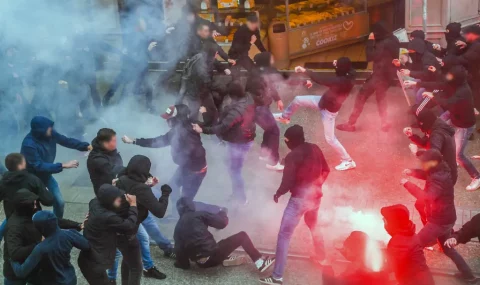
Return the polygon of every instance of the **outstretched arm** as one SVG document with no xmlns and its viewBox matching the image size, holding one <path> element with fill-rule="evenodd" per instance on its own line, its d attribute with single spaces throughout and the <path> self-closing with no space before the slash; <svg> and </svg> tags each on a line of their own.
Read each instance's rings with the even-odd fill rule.
<svg viewBox="0 0 480 285">
<path fill-rule="evenodd" d="M 160 148 L 165 147 L 170 145 L 172 134 L 173 136 L 173 130 L 170 130 L 170 131 L 163 135 L 159 136 L 155 138 L 141 138 L 134 140 L 134 144 L 139 146 L 151 148 Z"/>
<path fill-rule="evenodd" d="M 73 138 L 69 138 L 63 135 L 62 135 L 55 131 L 52 131 L 52 136 L 55 141 L 62 146 L 67 147 L 65 148 L 75 149 L 79 151 L 87 151 L 90 144 L 86 142 L 82 142 L 78 140 Z"/>
</svg>

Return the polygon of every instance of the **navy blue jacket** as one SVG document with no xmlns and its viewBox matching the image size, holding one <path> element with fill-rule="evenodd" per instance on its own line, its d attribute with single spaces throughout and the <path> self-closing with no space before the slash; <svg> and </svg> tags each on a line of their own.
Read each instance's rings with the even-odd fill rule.
<svg viewBox="0 0 480 285">
<path fill-rule="evenodd" d="M 31 122 L 31 130 L 24 139 L 22 143 L 21 152 L 25 157 L 27 164 L 27 170 L 38 177 L 46 184 L 47 184 L 49 178 L 52 174 L 61 172 L 63 170 L 62 163 L 54 163 L 56 155 L 56 145 L 59 144 L 64 147 L 81 151 L 87 151 L 88 149 L 89 143 L 79 141 L 75 139 L 66 137 L 53 130 L 51 137 L 46 137 L 46 132 L 49 127 L 53 127 L 54 122 L 47 118 L 40 116 L 35 116 Z"/>
<path fill-rule="evenodd" d="M 70 261 L 70 253 L 73 247 L 83 250 L 89 250 L 90 246 L 88 241 L 81 234 L 74 230 L 60 230 L 56 216 L 51 211 L 39 211 L 32 218 L 34 225 L 45 238 L 45 240 L 38 244 L 23 264 L 16 262 L 12 262 L 12 267 L 15 273 L 18 277 L 25 278 L 38 266 L 43 259 L 48 259 L 55 272 L 47 272 L 43 271 L 39 274 L 42 280 L 42 284 L 59 284 L 72 285 L 76 284 L 76 277 L 75 270 Z"/>
</svg>

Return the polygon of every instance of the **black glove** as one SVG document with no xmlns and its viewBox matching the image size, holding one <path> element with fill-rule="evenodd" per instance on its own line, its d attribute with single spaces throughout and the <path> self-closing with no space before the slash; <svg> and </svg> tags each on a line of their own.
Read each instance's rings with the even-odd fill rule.
<svg viewBox="0 0 480 285">
<path fill-rule="evenodd" d="M 167 196 L 171 194 L 172 193 L 172 189 L 169 185 L 165 184 L 161 186 L 161 187 L 162 196 Z"/>
</svg>

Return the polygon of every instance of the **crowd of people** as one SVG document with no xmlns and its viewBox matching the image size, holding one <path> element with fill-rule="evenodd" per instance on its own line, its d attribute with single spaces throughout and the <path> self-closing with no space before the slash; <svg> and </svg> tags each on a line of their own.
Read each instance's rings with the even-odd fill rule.
<svg viewBox="0 0 480 285">
<path fill-rule="evenodd" d="M 259 31 L 259 17 L 255 14 L 248 15 L 246 24 L 237 29 L 229 52 L 225 53 L 213 38 L 219 33 L 217 25 L 198 17 L 194 8 L 188 5 L 182 11 L 186 24 L 166 28 L 166 32 L 186 35 L 187 50 L 178 96 L 162 115 L 169 125 L 169 131 L 154 138 L 121 137 L 123 143 L 148 148 L 170 147 L 171 157 L 177 168 L 169 183 L 159 187 L 161 194 L 158 198 L 152 190 L 160 182 L 151 172 L 152 161 L 145 155 L 134 155 L 126 165 L 117 149 L 117 134 L 112 128 L 101 128 L 92 142 L 84 142 L 75 124 L 65 136 L 53 125 L 61 116 L 43 108 L 45 101 L 29 111 L 30 130 L 23 140 L 19 153 L 9 153 L 5 159 L 5 168 L 0 183 L 0 196 L 6 217 L 0 228 L 0 238 L 4 239 L 4 255 L 3 272 L 6 285 L 35 284 L 77 284 L 77 277 L 70 255 L 73 248 L 79 249 L 78 266 L 89 285 L 116 284 L 118 264 L 121 258 L 121 284 L 126 285 L 141 284 L 141 278 L 166 279 L 166 275 L 155 267 L 150 251 L 151 238 L 178 269 L 187 270 L 194 264 L 200 268 L 241 265 L 247 262 L 246 257 L 232 254 L 241 246 L 260 273 L 274 267 L 271 276 L 259 279 L 261 284 L 283 284 L 291 238 L 302 217 L 311 232 L 314 249 L 311 260 L 322 269 L 324 285 L 388 284 L 390 271 L 394 271 L 397 284 L 435 284 L 422 250 L 436 242 L 459 269 L 458 278 L 473 285 L 479 280 L 454 247 L 480 235 L 480 215 L 475 216 L 458 231 L 452 231 L 457 219 L 454 198 L 458 166 L 464 167 L 473 180 L 466 188 L 470 192 L 480 188 L 480 173 L 463 152 L 475 128 L 475 113 L 480 106 L 479 64 L 480 60 L 480 26 L 468 26 L 463 32 L 460 23 L 450 23 L 446 29 L 447 48 L 426 41 L 423 31 L 412 31 L 409 43 L 402 43 L 380 22 L 373 25 L 366 47 L 367 60 L 373 62 L 373 73 L 360 89 L 348 122 L 336 125 L 336 117 L 355 85 L 356 73 L 348 56 L 333 61 L 334 75 L 323 75 L 297 65 L 295 72 L 303 75 L 302 80 L 294 79 L 276 69 L 274 56 L 263 46 Z M 342 275 L 335 275 L 317 222 L 322 196 L 322 186 L 329 176 L 330 168 L 320 148 L 306 141 L 303 126 L 291 125 L 283 135 L 283 140 L 290 151 L 283 160 L 280 156 L 281 133 L 277 123 L 289 124 L 294 113 L 301 107 L 316 109 L 322 121 L 326 141 L 342 159 L 335 171 L 354 170 L 358 165 L 335 135 L 335 129 L 353 132 L 367 99 L 375 93 L 378 106 L 381 130 L 387 132 L 392 126 L 388 118 L 386 95 L 398 72 L 405 76 L 404 87 L 415 89 L 416 103 L 410 110 L 415 122 L 403 132 L 412 141 L 410 148 L 419 161 L 420 168 L 403 170 L 404 176 L 425 180 L 423 189 L 405 177 L 400 183 L 416 200 L 415 207 L 424 226 L 417 232 L 406 205 L 391 205 L 381 209 L 386 231 L 392 236 L 387 246 L 385 266 L 372 268 L 365 257 L 372 239 L 366 233 L 355 231 L 346 239 L 340 251 L 352 264 Z M 238 207 L 249 203 L 242 172 L 247 154 L 254 143 L 257 125 L 263 129 L 260 158 L 269 170 L 284 173 L 273 199 L 276 204 L 285 195 L 291 193 L 279 228 L 275 257 L 260 253 L 247 233 L 242 231 L 217 242 L 208 228 L 223 229 L 229 224 L 228 207 L 200 202 L 195 199 L 208 172 L 206 152 L 202 142 L 206 135 L 213 135 L 213 140 L 226 147 L 226 166 L 231 182 L 230 206 Z M 80 71 L 80 77 L 74 75 L 79 66 L 66 73 L 91 89 L 91 100 L 98 111 L 109 106 L 111 97 L 132 93 L 145 93 L 146 109 L 155 113 L 152 88 L 146 81 L 149 53 L 162 43 L 148 38 L 140 24 L 125 44 L 122 69 L 103 98 L 97 93 L 94 69 Z M 62 171 L 79 167 L 78 161 L 56 162 L 57 145 L 83 152 L 89 152 L 86 164 L 95 196 L 90 202 L 85 220 L 78 222 L 63 219 L 65 204 L 60 187 L 54 176 Z M 285 82 L 304 85 L 309 88 L 316 84 L 327 87 L 323 94 L 298 96 L 285 108 L 276 86 Z M 164 218 L 168 207 L 175 207 L 173 218 L 176 222 L 172 243 L 161 231 L 155 218 Z M 69 92 L 77 94 L 76 86 L 43 70 L 40 75 Z M 22 96 L 14 81 L 4 94 L 6 98 Z M 248 54 L 253 44 L 261 51 L 252 60 Z M 82 47 L 74 61 L 85 63 L 81 55 L 90 50 Z M 134 89 L 123 88 L 121 94 L 115 94 L 121 84 L 132 84 Z M 38 80 L 36 92 L 51 90 Z M 242 84 L 240 68 L 247 70 L 246 84 Z M 280 113 L 271 113 L 270 108 L 274 100 Z M 87 111 L 84 101 L 78 102 L 82 113 Z M 42 210 L 42 206 L 53 206 L 53 212 Z M 407 48 L 408 55 L 400 55 L 400 48 Z M 422 135 L 414 134 L 414 128 L 419 128 Z M 229 79 L 218 77 L 223 72 Z"/>
</svg>

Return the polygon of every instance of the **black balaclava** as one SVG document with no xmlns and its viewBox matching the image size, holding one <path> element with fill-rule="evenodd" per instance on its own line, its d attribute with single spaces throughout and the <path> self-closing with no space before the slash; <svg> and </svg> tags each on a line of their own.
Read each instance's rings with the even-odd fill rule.
<svg viewBox="0 0 480 285">
<path fill-rule="evenodd" d="M 340 57 L 337 61 L 336 69 L 335 69 L 337 77 L 338 76 L 344 76 L 348 74 L 351 70 L 352 69 L 352 65 L 350 59 L 347 57 Z"/>
<path fill-rule="evenodd" d="M 446 28 L 448 31 L 449 32 L 445 32 L 445 37 L 447 42 L 451 42 L 457 40 L 460 36 L 461 38 L 461 23 L 454 22 L 449 24 L 448 24 Z"/>
<path fill-rule="evenodd" d="M 284 135 L 284 137 L 288 139 L 288 143 L 286 140 L 286 144 L 289 149 L 292 150 L 302 144 L 305 143 L 304 131 L 302 126 L 296 124 L 287 129 Z"/>
<path fill-rule="evenodd" d="M 122 196 L 122 191 L 118 188 L 112 185 L 108 184 L 103 184 L 99 189 L 97 193 L 97 197 L 101 205 L 105 208 L 109 210 L 114 211 L 116 210 L 113 205 L 114 201 L 118 198 Z"/>
<path fill-rule="evenodd" d="M 270 52 L 262 52 L 254 56 L 255 65 L 260 68 L 261 67 L 269 67 L 271 66 L 270 63 L 272 55 Z"/>
<path fill-rule="evenodd" d="M 421 61 L 421 59 L 426 50 L 426 45 L 424 40 L 418 38 L 414 38 L 408 45 L 408 50 L 412 50 L 416 52 L 414 53 L 410 53 L 409 55 L 414 63 L 420 63 Z"/>
<path fill-rule="evenodd" d="M 447 72 L 452 74 L 454 78 L 453 79 L 449 81 L 447 79 L 448 84 L 452 86 L 452 87 L 456 87 L 465 83 L 467 78 L 467 75 L 466 70 L 463 66 L 459 65 L 455 65 L 457 66 L 454 66 Z"/>
<path fill-rule="evenodd" d="M 36 194 L 32 192 L 27 189 L 19 189 L 15 194 L 12 201 L 14 206 L 15 212 L 19 215 L 29 217 L 33 216 L 37 210 L 34 206 L 36 202 L 39 198 Z"/>
<path fill-rule="evenodd" d="M 411 32 L 410 37 L 415 38 L 413 39 L 418 39 L 425 40 L 425 35 L 424 31 L 420 30 L 415 30 Z"/>
<path fill-rule="evenodd" d="M 126 171 L 127 176 L 133 180 L 134 180 L 141 183 L 145 183 L 151 175 L 150 174 L 151 162 L 149 158 L 145 156 L 141 155 L 136 155 L 132 157 L 127 166 Z"/>
<path fill-rule="evenodd" d="M 430 133 L 434 124 L 437 119 L 437 116 L 435 115 L 431 109 L 423 109 L 418 113 L 417 118 L 420 129 L 425 133 Z"/>
<path fill-rule="evenodd" d="M 374 33 L 375 39 L 376 40 L 383 40 L 387 38 L 391 35 L 391 33 L 387 28 L 385 22 L 381 21 L 377 21 L 372 27 L 372 32 Z"/>
</svg>

